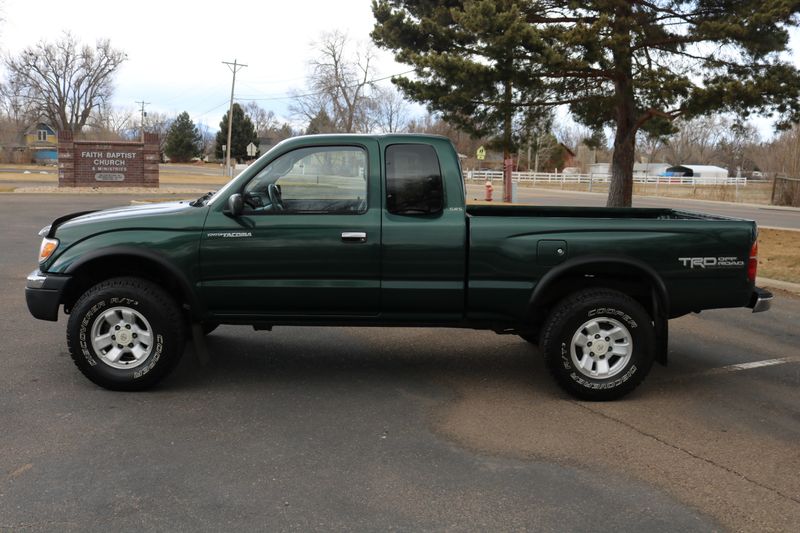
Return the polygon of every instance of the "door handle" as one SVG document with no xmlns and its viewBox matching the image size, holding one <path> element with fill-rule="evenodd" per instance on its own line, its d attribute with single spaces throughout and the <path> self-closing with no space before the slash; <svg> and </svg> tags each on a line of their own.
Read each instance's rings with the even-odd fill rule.
<svg viewBox="0 0 800 533">
<path fill-rule="evenodd" d="M 342 241 L 349 242 L 360 242 L 362 243 L 367 241 L 367 232 L 342 232 L 341 237 Z"/>
</svg>

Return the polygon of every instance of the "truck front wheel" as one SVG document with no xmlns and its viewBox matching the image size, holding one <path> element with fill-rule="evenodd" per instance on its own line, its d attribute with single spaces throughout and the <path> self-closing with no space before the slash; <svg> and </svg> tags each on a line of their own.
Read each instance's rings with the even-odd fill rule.
<svg viewBox="0 0 800 533">
<path fill-rule="evenodd" d="M 607 289 L 588 289 L 569 296 L 557 305 L 545 323 L 542 338 L 542 350 L 549 370 L 561 387 L 579 399 L 600 401 L 611 400 L 624 396 L 641 383 L 649 372 L 654 358 L 654 330 L 651 318 L 642 306 L 632 298 L 618 291 Z"/>
<path fill-rule="evenodd" d="M 151 282 L 137 278 L 114 278 L 93 286 L 82 295 L 73 307 L 67 326 L 67 343 L 72 359 L 80 371 L 94 383 L 110 390 L 141 390 L 151 387 L 167 375 L 178 363 L 184 349 L 184 322 L 178 305 L 162 288 Z"/>
</svg>

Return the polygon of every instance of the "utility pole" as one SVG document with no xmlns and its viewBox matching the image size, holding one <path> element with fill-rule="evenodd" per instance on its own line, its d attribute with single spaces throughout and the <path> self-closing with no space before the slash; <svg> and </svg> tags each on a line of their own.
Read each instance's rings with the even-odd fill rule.
<svg viewBox="0 0 800 533">
<path fill-rule="evenodd" d="M 145 107 L 145 106 L 150 104 L 150 102 L 140 101 L 138 101 L 135 103 L 140 104 L 141 108 L 141 140 L 144 144 L 144 120 L 146 116 Z"/>
<path fill-rule="evenodd" d="M 244 64 L 238 64 L 236 58 L 233 63 L 224 61 L 222 63 L 227 65 L 233 74 L 232 81 L 230 101 L 228 117 L 227 148 L 226 146 L 226 172 L 229 177 L 232 175 L 230 164 L 231 157 L 230 156 L 232 149 L 232 124 L 233 118 L 232 114 L 234 99 L 234 93 L 236 74 L 241 68 L 248 67 Z"/>
</svg>

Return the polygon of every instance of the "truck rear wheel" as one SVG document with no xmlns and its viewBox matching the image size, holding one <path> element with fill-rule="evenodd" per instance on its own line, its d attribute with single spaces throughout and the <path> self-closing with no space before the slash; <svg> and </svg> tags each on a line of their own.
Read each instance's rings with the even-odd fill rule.
<svg viewBox="0 0 800 533">
<path fill-rule="evenodd" d="M 630 392 L 641 383 L 649 372 L 654 358 L 654 330 L 651 317 L 637 301 L 618 291 L 607 289 L 588 289 L 569 296 L 557 305 L 545 323 L 542 338 L 542 350 L 549 370 L 562 388 L 579 399 L 601 401 L 617 399 Z"/>
<path fill-rule="evenodd" d="M 137 278 L 114 278 L 93 286 L 82 295 L 73 307 L 67 326 L 67 345 L 74 363 L 86 377 L 98 385 L 111 390 L 142 390 L 153 386 L 167 375 L 178 363 L 184 348 L 184 322 L 178 305 L 162 288 L 151 282 Z"/>
</svg>

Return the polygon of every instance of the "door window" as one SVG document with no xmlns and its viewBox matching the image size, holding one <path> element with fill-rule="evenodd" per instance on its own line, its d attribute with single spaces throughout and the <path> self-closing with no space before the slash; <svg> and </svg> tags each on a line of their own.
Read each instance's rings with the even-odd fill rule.
<svg viewBox="0 0 800 533">
<path fill-rule="evenodd" d="M 367 211 L 367 156 L 364 148 L 352 146 L 331 147 L 331 146 L 298 149 L 278 157 L 254 177 L 244 188 L 245 214 L 283 214 L 306 213 L 329 214 L 359 214 Z"/>
</svg>

